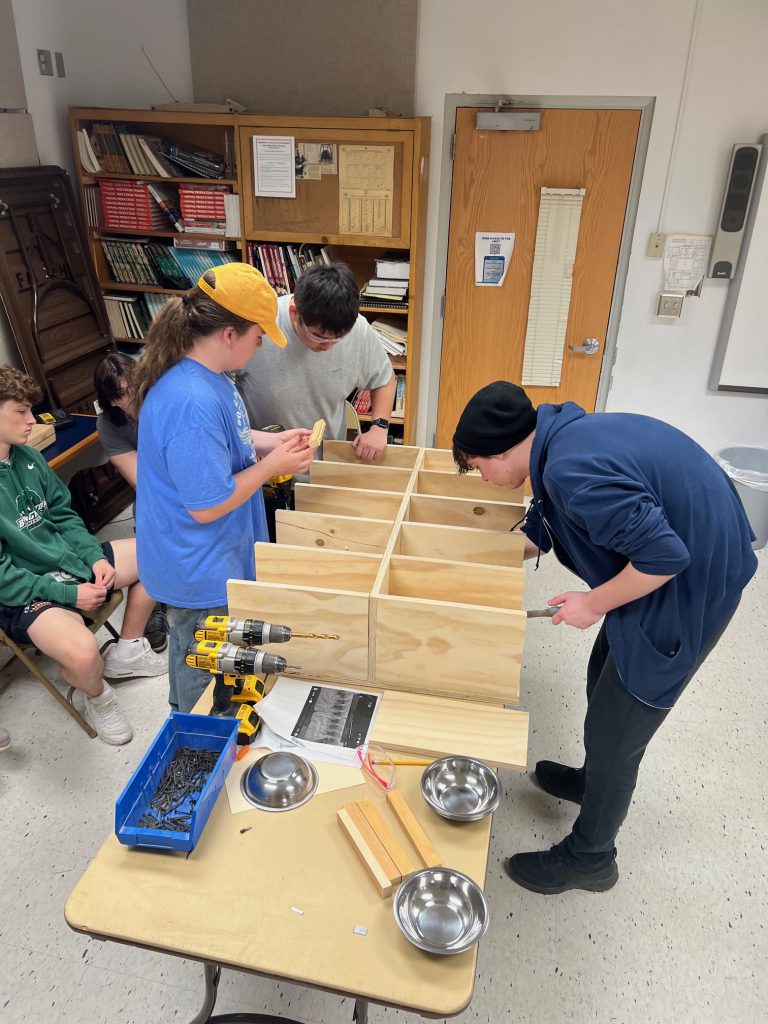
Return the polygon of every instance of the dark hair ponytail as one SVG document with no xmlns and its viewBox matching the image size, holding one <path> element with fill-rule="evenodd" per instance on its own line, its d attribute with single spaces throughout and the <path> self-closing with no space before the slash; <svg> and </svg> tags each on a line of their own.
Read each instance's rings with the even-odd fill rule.
<svg viewBox="0 0 768 1024">
<path fill-rule="evenodd" d="M 150 328 L 148 337 L 134 375 L 134 392 L 137 412 L 151 387 L 173 366 L 181 360 L 192 347 L 196 340 L 221 329 L 233 327 L 239 335 L 252 327 L 252 323 L 226 310 L 196 286 L 180 297 L 175 297 L 168 300 Z M 215 276 L 212 271 L 206 271 L 202 278 L 211 286 L 215 287 Z"/>
</svg>

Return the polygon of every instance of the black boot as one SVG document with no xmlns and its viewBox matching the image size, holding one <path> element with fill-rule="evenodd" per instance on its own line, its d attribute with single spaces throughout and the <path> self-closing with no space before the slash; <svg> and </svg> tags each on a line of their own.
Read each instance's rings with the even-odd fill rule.
<svg viewBox="0 0 768 1024">
<path fill-rule="evenodd" d="M 546 792 L 560 799 L 570 801 L 581 804 L 584 793 L 584 787 L 583 774 L 581 770 L 551 761 L 544 760 L 537 762 L 534 775 L 540 787 Z"/>
<path fill-rule="evenodd" d="M 578 864 L 570 858 L 564 855 L 559 846 L 555 846 L 546 851 L 518 854 L 511 857 L 504 864 L 505 871 L 514 882 L 531 891 L 543 894 L 557 894 L 573 889 L 580 889 L 593 892 L 603 892 L 613 887 L 618 879 L 618 868 L 613 858 L 607 865 L 594 869 Z"/>
</svg>

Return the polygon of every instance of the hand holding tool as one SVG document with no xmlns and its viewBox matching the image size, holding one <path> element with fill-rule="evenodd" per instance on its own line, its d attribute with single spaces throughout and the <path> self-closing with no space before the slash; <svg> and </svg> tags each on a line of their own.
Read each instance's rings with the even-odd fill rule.
<svg viewBox="0 0 768 1024">
<path fill-rule="evenodd" d="M 552 618 L 560 609 L 563 605 L 554 605 L 539 609 L 531 609 L 526 611 L 527 618 Z"/>
</svg>

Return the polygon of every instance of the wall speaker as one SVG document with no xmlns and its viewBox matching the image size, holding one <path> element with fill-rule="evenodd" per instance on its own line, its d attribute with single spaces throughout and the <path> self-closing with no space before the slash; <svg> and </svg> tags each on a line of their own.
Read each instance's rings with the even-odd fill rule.
<svg viewBox="0 0 768 1024">
<path fill-rule="evenodd" d="M 752 197 L 756 173 L 762 148 L 762 144 L 738 144 L 733 147 L 726 186 L 711 254 L 708 277 L 719 279 L 732 279 L 736 271 L 743 240 L 745 225 Z"/>
</svg>

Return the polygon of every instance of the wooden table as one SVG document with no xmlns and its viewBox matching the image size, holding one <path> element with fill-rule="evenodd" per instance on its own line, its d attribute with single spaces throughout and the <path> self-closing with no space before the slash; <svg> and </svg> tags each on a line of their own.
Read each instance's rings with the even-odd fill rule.
<svg viewBox="0 0 768 1024">
<path fill-rule="evenodd" d="M 255 810 L 232 815 L 223 790 L 196 848 L 191 855 L 125 847 L 111 834 L 69 897 L 64 914 L 71 928 L 95 937 L 114 940 L 203 962 L 207 989 L 203 1007 L 190 1024 L 202 1024 L 211 1018 L 221 966 L 355 997 L 355 1021 L 365 1024 L 369 1001 L 437 1017 L 451 1016 L 465 1010 L 473 993 L 478 947 L 457 956 L 433 956 L 415 949 L 402 935 L 393 919 L 392 898 L 381 899 L 336 821 L 336 811 L 346 803 L 367 796 L 377 802 L 394 831 L 411 850 L 375 784 L 364 784 L 316 796 L 300 809 L 276 814 Z M 419 794 L 420 767 L 398 767 L 397 782 L 445 863 L 484 883 L 492 819 L 457 826 L 436 816 Z M 207 710 L 210 705 L 210 687 L 194 710 Z M 238 1020 L 276 1020 L 262 1015 L 242 1015 Z M 250 909 L 245 918 L 241 911 L 245 893 Z M 367 935 L 355 934 L 356 925 L 367 929 Z"/>
<path fill-rule="evenodd" d="M 55 442 L 42 450 L 50 468 L 67 484 L 78 470 L 102 464 L 106 460 L 96 428 L 96 416 L 73 414 L 74 425 L 57 430 Z"/>
</svg>

